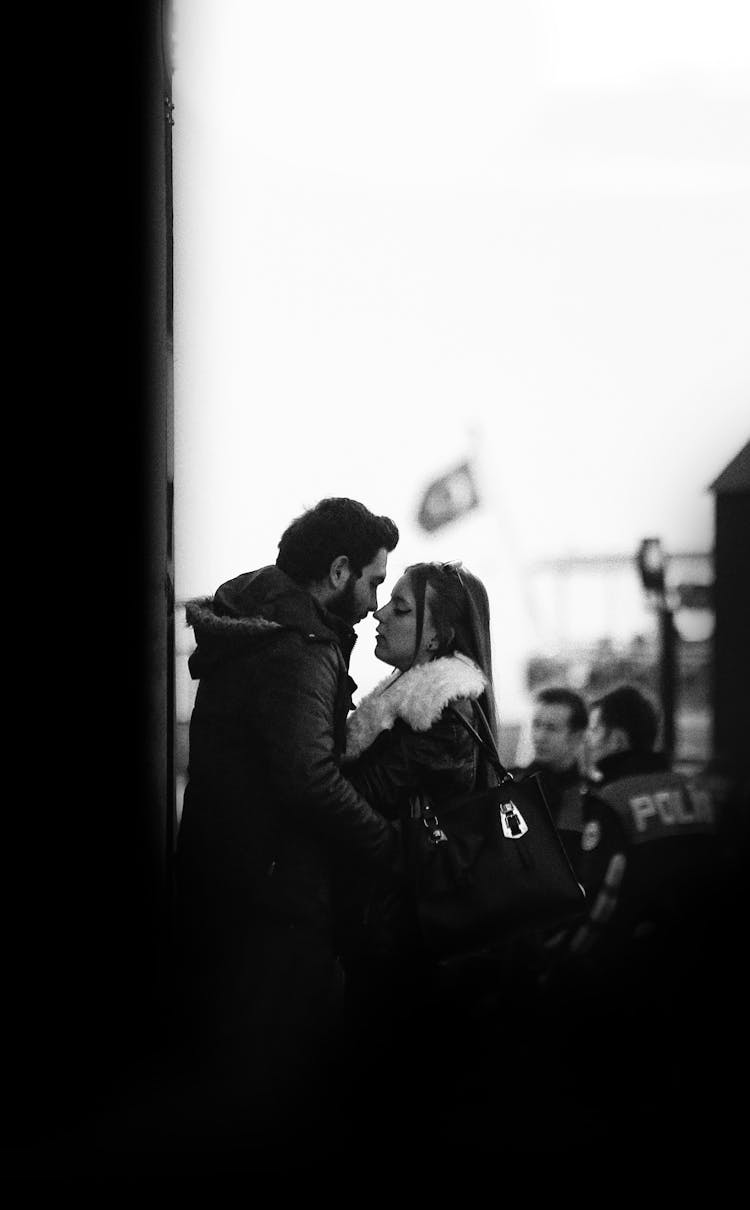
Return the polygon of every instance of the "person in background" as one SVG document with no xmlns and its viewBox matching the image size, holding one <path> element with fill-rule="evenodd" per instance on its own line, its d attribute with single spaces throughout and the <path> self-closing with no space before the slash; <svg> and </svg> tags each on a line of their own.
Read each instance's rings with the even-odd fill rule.
<svg viewBox="0 0 750 1210">
<path fill-rule="evenodd" d="M 700 877 L 713 868 L 717 827 L 716 804 L 706 790 L 672 769 L 665 755 L 656 748 L 660 725 L 659 711 L 648 695 L 636 685 L 622 684 L 591 702 L 586 744 L 588 762 L 594 779 L 584 795 L 584 826 L 581 838 L 581 875 L 589 897 L 589 916 L 570 940 L 571 954 L 601 951 L 618 962 L 634 960 L 639 950 L 660 949 L 680 927 L 689 900 L 698 894 Z"/>
<path fill-rule="evenodd" d="M 531 725 L 532 760 L 529 764 L 511 769 L 516 779 L 539 772 L 550 811 L 574 867 L 580 851 L 580 838 L 583 828 L 582 794 L 588 783 L 583 767 L 586 730 L 588 723 L 588 708 L 582 696 L 568 687 L 548 686 L 535 694 Z"/>
<path fill-rule="evenodd" d="M 343 864 L 356 877 L 397 870 L 401 852 L 393 823 L 375 810 L 340 769 L 354 684 L 347 673 L 357 624 L 377 607 L 377 594 L 399 536 L 396 524 L 351 498 L 325 498 L 294 520 L 280 537 L 276 562 L 225 581 L 212 596 L 188 603 L 187 618 L 197 642 L 188 666 L 199 683 L 190 725 L 189 772 L 176 850 L 176 917 L 181 995 L 185 1008 L 186 1053 L 198 1054 L 199 1117 L 206 1127 L 272 1142 L 284 1134 L 292 1106 L 302 1107 L 309 1095 L 320 1107 L 327 1044 L 339 1021 L 344 982 L 333 935 L 334 868 Z"/>
<path fill-rule="evenodd" d="M 592 1105 L 606 1093 L 600 1058 L 615 1045 L 618 1075 L 617 1107 L 637 1100 L 643 1129 L 651 1129 L 684 1098 L 694 1098 L 693 1076 L 706 1038 L 692 1027 L 707 1007 L 701 973 L 705 957 L 715 945 L 716 916 L 708 910 L 720 871 L 716 804 L 704 787 L 673 769 L 657 745 L 660 715 L 652 699 L 635 684 L 621 684 L 591 701 L 585 747 L 593 779 L 583 796 L 583 825 L 577 869 L 588 896 L 586 917 L 548 943 L 542 998 L 548 1021 L 569 1039 L 574 1049 L 573 1076 Z"/>
<path fill-rule="evenodd" d="M 589 781 L 585 770 L 585 743 L 588 720 L 588 705 L 580 694 L 566 686 L 550 685 L 537 691 L 534 696 L 530 733 L 533 759 L 527 764 L 510 769 L 515 779 L 538 775 L 554 823 L 574 871 L 580 882 L 581 840 L 583 829 L 583 795 Z M 567 936 L 567 930 L 530 929 L 518 936 L 506 952 L 507 972 L 506 981 L 533 1003 L 539 978 L 544 978 L 552 956 L 557 956 L 557 947 Z"/>
</svg>

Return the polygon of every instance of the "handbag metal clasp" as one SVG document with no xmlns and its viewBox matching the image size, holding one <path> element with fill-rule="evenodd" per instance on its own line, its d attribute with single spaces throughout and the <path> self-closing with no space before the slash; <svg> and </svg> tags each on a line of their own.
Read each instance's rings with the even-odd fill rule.
<svg viewBox="0 0 750 1210">
<path fill-rule="evenodd" d="M 439 825 L 439 821 L 436 815 L 432 814 L 425 814 L 422 820 L 423 824 L 430 832 L 430 840 L 433 845 L 437 845 L 447 841 L 447 836 Z"/>
<path fill-rule="evenodd" d="M 503 835 L 509 839 L 518 839 L 528 831 L 528 827 L 521 813 L 513 802 L 511 801 L 505 804 L 501 804 L 501 824 Z"/>
</svg>

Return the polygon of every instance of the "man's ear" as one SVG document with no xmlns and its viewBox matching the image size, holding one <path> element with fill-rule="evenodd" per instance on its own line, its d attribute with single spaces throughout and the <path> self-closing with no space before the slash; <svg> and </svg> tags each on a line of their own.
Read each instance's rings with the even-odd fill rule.
<svg viewBox="0 0 750 1210">
<path fill-rule="evenodd" d="M 347 555 L 339 555 L 332 562 L 329 569 L 329 582 L 332 587 L 339 589 L 345 586 L 351 573 L 351 566 Z"/>
</svg>

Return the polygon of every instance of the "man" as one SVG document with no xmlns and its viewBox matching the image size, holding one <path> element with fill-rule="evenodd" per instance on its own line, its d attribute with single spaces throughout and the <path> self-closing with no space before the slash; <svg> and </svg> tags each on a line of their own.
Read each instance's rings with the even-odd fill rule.
<svg viewBox="0 0 750 1210">
<path fill-rule="evenodd" d="M 591 702 L 586 742 L 587 760 L 595 778 L 583 795 L 583 826 L 574 865 L 587 894 L 587 916 L 555 950 L 555 959 L 584 960 L 588 973 L 606 970 L 608 977 L 653 963 L 657 954 L 666 960 L 678 939 L 685 936 L 688 916 L 698 925 L 701 917 L 696 909 L 713 876 L 717 857 L 715 805 L 704 788 L 671 770 L 664 754 L 655 750 L 659 727 L 659 713 L 647 695 L 634 685 L 621 685 Z"/>
<path fill-rule="evenodd" d="M 664 1125 L 666 1112 L 674 1113 L 682 1093 L 682 1072 L 689 1073 L 704 1038 L 698 1024 L 707 1004 L 700 974 L 703 960 L 714 944 L 715 921 L 708 908 L 717 867 L 715 807 L 704 790 L 670 769 L 666 756 L 655 749 L 661 721 L 655 705 L 638 687 L 625 683 L 591 702 L 586 743 L 589 766 L 598 778 L 583 795 L 583 826 L 576 869 L 587 894 L 587 914 L 549 947 L 546 975 L 549 1017 L 569 1044 L 572 1066 L 569 1073 L 591 1104 L 608 1100 L 608 1112 L 637 1103 L 644 1132 Z M 603 1073 L 602 1056 L 608 1056 L 618 1074 L 614 1092 Z"/>
<path fill-rule="evenodd" d="M 251 1088 L 257 1112 L 270 1122 L 304 1091 L 332 1023 L 342 991 L 333 939 L 332 888 L 336 865 L 364 878 L 398 867 L 398 845 L 394 828 L 359 796 L 338 769 L 354 684 L 347 674 L 357 623 L 377 608 L 377 589 L 386 577 L 387 556 L 400 537 L 393 521 L 348 498 L 326 498 L 294 520 L 280 538 L 276 563 L 238 576 L 221 585 L 213 597 L 190 602 L 186 613 L 198 643 L 188 665 L 199 684 L 190 725 L 190 759 L 176 857 L 177 921 L 185 1001 L 191 1011 L 189 1045 L 197 1045 L 217 1085 L 241 1102 Z"/>
<path fill-rule="evenodd" d="M 581 795 L 586 783 L 582 762 L 588 715 L 586 703 L 579 694 L 569 688 L 553 686 L 538 691 L 535 697 L 531 728 L 533 759 L 527 766 L 513 770 L 514 776 L 521 777 L 538 772 L 542 774 L 543 787 L 553 819 L 572 858 L 577 854 L 583 823 Z"/>
</svg>

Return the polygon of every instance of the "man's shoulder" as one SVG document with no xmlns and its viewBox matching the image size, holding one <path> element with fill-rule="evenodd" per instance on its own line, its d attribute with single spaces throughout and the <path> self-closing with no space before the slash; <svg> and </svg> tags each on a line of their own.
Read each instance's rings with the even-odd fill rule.
<svg viewBox="0 0 750 1210">
<path fill-rule="evenodd" d="M 273 632 L 268 633 L 268 641 L 256 653 L 261 662 L 291 662 L 302 666 L 309 665 L 314 666 L 329 665 L 346 674 L 346 664 L 339 644 L 333 636 L 323 636 L 312 631 L 308 632 L 290 627 L 279 627 Z"/>
<path fill-rule="evenodd" d="M 588 780 L 582 789 L 581 796 L 585 819 L 598 819 L 607 828 L 621 828 L 621 813 L 617 798 L 607 792 L 607 788 L 604 783 L 593 780 Z"/>
<path fill-rule="evenodd" d="M 338 637 L 335 632 L 335 620 L 325 616 L 312 594 L 275 565 L 269 565 L 259 569 L 239 575 L 221 585 L 214 595 L 213 606 L 217 613 L 239 619 L 263 619 L 283 628 L 314 638 L 327 640 Z"/>
<path fill-rule="evenodd" d="M 597 798 L 617 814 L 632 841 L 642 843 L 654 840 L 677 839 L 690 834 L 713 832 L 716 826 L 716 810 L 711 798 L 681 773 L 666 768 L 659 770 L 632 771 L 626 776 L 607 783 L 597 791 Z"/>
<path fill-rule="evenodd" d="M 600 799 L 618 811 L 622 811 L 635 795 L 674 792 L 682 792 L 688 784 L 685 776 L 674 770 L 663 760 L 633 761 L 619 769 L 615 775 L 604 776 L 600 781 L 594 783 L 592 792 Z"/>
</svg>

